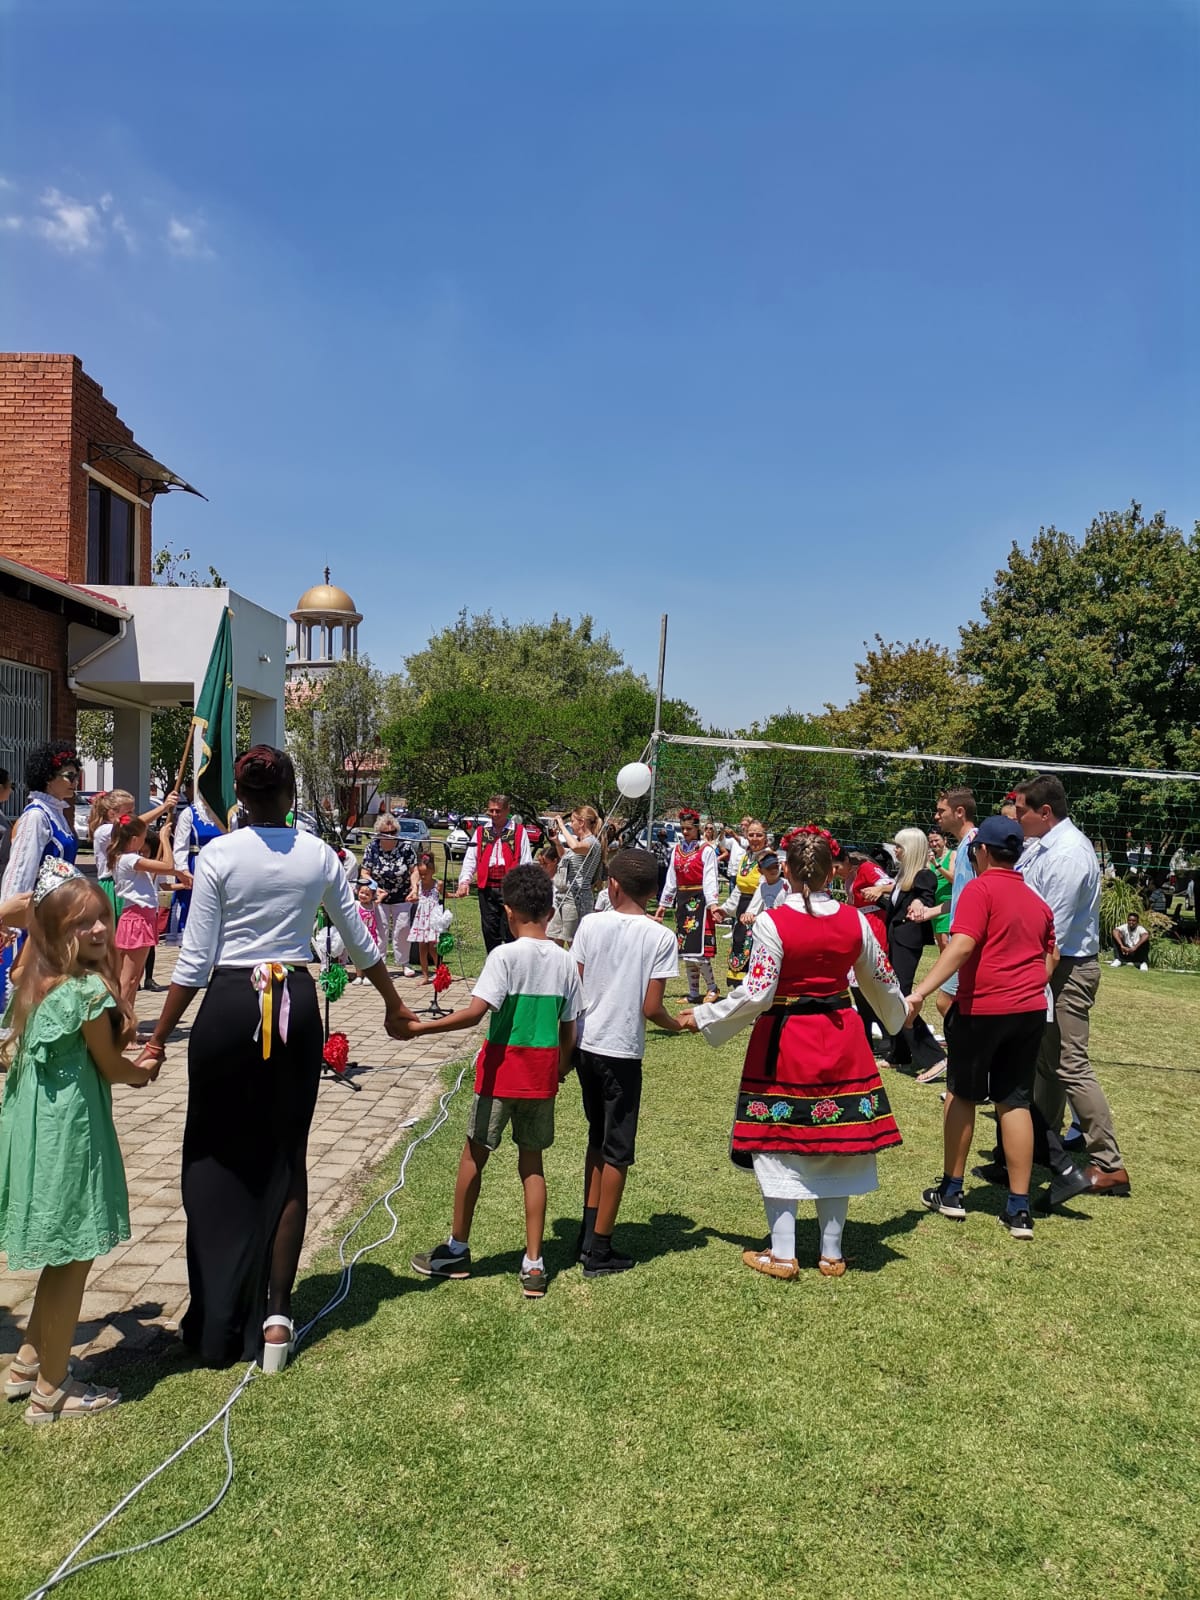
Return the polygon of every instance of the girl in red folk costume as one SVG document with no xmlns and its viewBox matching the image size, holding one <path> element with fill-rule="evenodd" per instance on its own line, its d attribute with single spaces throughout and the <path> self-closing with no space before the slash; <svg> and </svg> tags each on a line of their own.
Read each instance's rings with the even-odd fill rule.
<svg viewBox="0 0 1200 1600">
<path fill-rule="evenodd" d="M 753 1269 L 784 1280 L 799 1276 L 794 1223 L 799 1200 L 814 1200 L 821 1237 L 818 1267 L 823 1275 L 837 1277 L 846 1272 L 841 1242 L 850 1196 L 877 1188 L 876 1153 L 901 1142 L 861 1021 L 846 991 L 850 967 L 874 1008 L 891 1029 L 902 1025 L 905 1002 L 867 916 L 833 900 L 825 890 L 833 869 L 832 839 L 823 829 L 808 827 L 785 835 L 786 873 L 791 891 L 782 904 L 756 918 L 747 979 L 722 1002 L 680 1014 L 684 1028 L 701 1032 L 714 1047 L 753 1023 L 740 1084 L 731 1147 L 734 1162 L 754 1167 L 772 1235 L 768 1250 L 746 1250 L 742 1260 Z"/>
<path fill-rule="evenodd" d="M 689 1001 L 696 1005 L 701 999 L 700 978 L 706 982 L 705 1002 L 710 1004 L 719 998 L 711 963 L 716 951 L 714 922 L 711 912 L 719 900 L 716 850 L 699 838 L 700 820 L 698 813 L 685 809 L 678 813 L 683 838 L 672 853 L 656 917 L 661 923 L 666 909 L 675 904 L 675 924 L 680 955 L 687 975 Z"/>
</svg>

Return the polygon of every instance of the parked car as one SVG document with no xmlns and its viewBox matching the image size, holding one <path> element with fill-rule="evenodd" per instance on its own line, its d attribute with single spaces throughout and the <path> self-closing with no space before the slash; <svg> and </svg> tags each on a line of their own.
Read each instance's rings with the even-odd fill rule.
<svg viewBox="0 0 1200 1600">
<path fill-rule="evenodd" d="M 654 824 L 651 833 L 652 838 L 656 840 L 660 829 L 665 829 L 668 842 L 672 847 L 681 839 L 682 835 L 678 823 L 666 820 L 661 820 Z M 637 836 L 637 848 L 647 849 L 647 834 L 644 827 Z"/>
<path fill-rule="evenodd" d="M 461 826 L 456 826 L 448 831 L 444 843 L 447 859 L 454 861 L 459 861 L 463 860 L 470 843 L 471 835 Z"/>
<path fill-rule="evenodd" d="M 98 795 L 106 791 L 94 791 L 88 792 L 78 791 L 74 801 L 74 829 L 77 841 L 83 844 L 90 844 L 88 824 L 91 807 Z"/>
</svg>

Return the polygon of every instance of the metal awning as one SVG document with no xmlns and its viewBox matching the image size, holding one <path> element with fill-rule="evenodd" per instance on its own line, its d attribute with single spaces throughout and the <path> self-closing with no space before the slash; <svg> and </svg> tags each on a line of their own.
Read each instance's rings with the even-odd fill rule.
<svg viewBox="0 0 1200 1600">
<path fill-rule="evenodd" d="M 153 492 L 167 492 L 173 489 L 183 491 L 207 499 L 201 492 L 149 454 L 135 445 L 93 443 L 88 446 L 88 462 L 99 460 L 116 461 L 137 476 L 140 483 Z"/>
</svg>

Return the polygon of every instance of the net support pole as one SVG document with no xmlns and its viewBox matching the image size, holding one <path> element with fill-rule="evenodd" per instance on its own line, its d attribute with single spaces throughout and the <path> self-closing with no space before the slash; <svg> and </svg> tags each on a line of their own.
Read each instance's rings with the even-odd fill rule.
<svg viewBox="0 0 1200 1600">
<path fill-rule="evenodd" d="M 660 747 L 668 622 L 668 614 L 661 615 L 660 628 L 659 656 L 656 692 L 654 727 L 651 739 L 650 765 L 651 771 L 651 782 L 648 799 L 649 811 L 647 821 L 647 848 L 653 850 L 653 829 L 656 815 L 657 765 Z"/>
</svg>

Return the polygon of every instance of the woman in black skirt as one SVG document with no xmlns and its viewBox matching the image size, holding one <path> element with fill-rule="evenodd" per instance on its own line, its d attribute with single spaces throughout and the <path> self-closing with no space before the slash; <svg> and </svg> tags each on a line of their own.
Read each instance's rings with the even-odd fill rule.
<svg viewBox="0 0 1200 1600">
<path fill-rule="evenodd" d="M 316 986 L 309 969 L 314 914 L 323 906 L 344 940 L 348 955 L 382 994 L 388 1034 L 402 1039 L 413 1016 L 399 997 L 355 904 L 344 872 L 333 850 L 315 835 L 292 828 L 286 821 L 295 804 L 295 772 L 285 751 L 257 745 L 236 762 L 236 788 L 246 825 L 210 843 L 198 859 L 187 926 L 173 981 L 146 1052 L 158 1057 L 199 987 L 207 988 L 188 1043 L 188 1101 L 182 1167 L 190 1299 L 180 1332 L 206 1366 L 260 1358 L 264 1371 L 281 1371 L 292 1349 L 291 1297 L 307 1219 L 306 1147 L 323 1060 L 323 1030 Z"/>
</svg>

